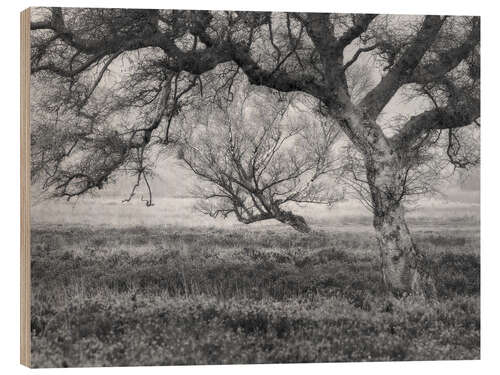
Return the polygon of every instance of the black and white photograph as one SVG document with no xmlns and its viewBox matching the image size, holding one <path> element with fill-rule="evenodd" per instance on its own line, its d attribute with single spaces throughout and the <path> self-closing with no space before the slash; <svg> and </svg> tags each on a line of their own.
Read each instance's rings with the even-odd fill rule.
<svg viewBox="0 0 500 375">
<path fill-rule="evenodd" d="M 23 364 L 33 368 L 357 362 L 479 360 L 481 351 L 480 155 L 481 17 L 477 15 L 342 13 L 328 12 L 152 9 L 108 8 L 34 7 L 25 11 L 26 113 L 24 120 L 24 207 L 26 299 L 22 317 Z"/>
</svg>

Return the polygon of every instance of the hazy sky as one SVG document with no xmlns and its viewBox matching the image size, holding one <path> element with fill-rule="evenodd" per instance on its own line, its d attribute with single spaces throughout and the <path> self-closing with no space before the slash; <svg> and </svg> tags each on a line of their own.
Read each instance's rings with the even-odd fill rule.
<svg viewBox="0 0 500 375">
<path fill-rule="evenodd" d="M 160 160 L 155 170 L 156 174 L 151 181 L 153 194 L 153 198 L 176 197 L 181 198 L 191 196 L 190 191 L 197 182 L 197 177 L 191 172 L 182 166 L 179 161 L 174 158 L 167 158 L 169 159 Z M 447 195 L 448 200 L 475 203 L 479 203 L 479 167 L 468 176 L 470 177 L 461 180 L 458 173 L 449 181 L 443 184 L 440 190 Z M 109 198 L 114 197 L 118 202 L 127 197 L 135 181 L 133 177 L 125 177 L 120 179 L 114 184 L 110 184 L 96 194 Z M 142 193 L 146 196 L 144 188 L 136 193 L 136 199 L 140 199 Z"/>
</svg>

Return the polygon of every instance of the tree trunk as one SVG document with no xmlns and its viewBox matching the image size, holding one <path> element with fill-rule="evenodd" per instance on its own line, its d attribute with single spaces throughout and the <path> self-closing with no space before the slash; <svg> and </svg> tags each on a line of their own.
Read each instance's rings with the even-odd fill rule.
<svg viewBox="0 0 500 375">
<path fill-rule="evenodd" d="M 303 233 L 310 233 L 311 230 L 305 220 L 302 216 L 296 215 L 289 211 L 280 210 L 280 212 L 276 215 L 276 219 L 281 222 L 285 224 L 289 225 L 296 230 Z"/>
<path fill-rule="evenodd" d="M 418 251 L 413 241 L 404 217 L 404 209 L 401 202 L 406 193 L 406 173 L 408 166 L 405 155 L 401 155 L 384 133 L 373 117 L 366 108 L 356 108 L 349 99 L 349 95 L 345 92 L 339 91 L 339 97 L 343 103 L 343 116 L 336 117 L 335 107 L 330 107 L 331 115 L 338 123 L 357 149 L 363 155 L 367 181 L 370 190 L 372 207 L 374 212 L 374 218 L 373 222 L 380 251 L 382 278 L 387 289 L 396 295 L 411 294 L 421 294 L 434 297 L 436 293 L 433 279 L 426 268 L 423 254 Z"/>
<path fill-rule="evenodd" d="M 380 251 L 382 276 L 384 283 L 389 290 L 396 294 L 413 293 L 422 293 L 421 277 L 418 265 L 420 256 L 413 242 L 404 218 L 403 207 L 396 203 L 395 206 L 385 212 L 380 212 L 376 213 L 373 222 Z"/>
<path fill-rule="evenodd" d="M 373 223 L 380 252 L 382 277 L 385 285 L 389 291 L 398 296 L 413 294 L 423 295 L 431 298 L 435 297 L 436 292 L 433 278 L 425 266 L 424 256 L 415 245 L 405 220 L 404 208 L 400 201 L 401 195 L 394 195 L 402 189 L 402 184 L 393 181 L 390 185 L 385 184 L 382 188 L 370 183 L 374 207 L 374 218 Z M 398 176 L 395 172 L 392 176 Z"/>
</svg>

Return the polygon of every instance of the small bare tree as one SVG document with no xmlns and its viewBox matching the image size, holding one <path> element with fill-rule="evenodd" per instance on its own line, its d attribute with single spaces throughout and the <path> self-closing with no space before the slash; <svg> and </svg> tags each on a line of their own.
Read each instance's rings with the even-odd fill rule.
<svg viewBox="0 0 500 375">
<path fill-rule="evenodd" d="M 306 120 L 302 113 L 304 104 L 294 104 L 294 96 L 274 94 L 266 88 L 248 88 L 238 90 L 238 96 L 225 105 L 205 104 L 205 110 L 195 119 L 191 118 L 183 127 L 178 139 L 180 147 L 178 156 L 202 181 L 195 193 L 201 199 L 197 207 L 204 213 L 214 217 L 234 214 L 239 221 L 246 224 L 269 219 L 275 219 L 301 232 L 308 233 L 310 229 L 304 218 L 286 209 L 287 203 L 294 202 L 299 203 L 332 204 L 342 198 L 328 174 L 335 170 L 335 160 L 332 146 L 338 138 L 340 129 L 331 122 L 309 116 Z"/>
</svg>

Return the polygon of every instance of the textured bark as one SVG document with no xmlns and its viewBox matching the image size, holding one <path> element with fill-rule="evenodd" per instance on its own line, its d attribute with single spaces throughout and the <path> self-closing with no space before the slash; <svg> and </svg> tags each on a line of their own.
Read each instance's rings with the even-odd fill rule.
<svg viewBox="0 0 500 375">
<path fill-rule="evenodd" d="M 344 100 L 344 117 L 339 119 L 339 123 L 348 137 L 363 155 L 365 164 L 367 181 L 369 186 L 374 217 L 373 223 L 380 251 L 382 277 L 388 290 L 396 295 L 411 294 L 421 294 L 434 297 L 435 289 L 433 280 L 425 266 L 424 256 L 417 249 L 413 241 L 404 216 L 404 208 L 401 202 L 406 194 L 405 167 L 404 157 L 399 154 L 393 143 L 385 135 L 369 112 L 360 107 L 355 107 L 349 100 Z"/>
<path fill-rule="evenodd" d="M 420 256 L 413 242 L 404 218 L 403 208 L 398 203 L 395 207 L 384 213 L 374 217 L 374 225 L 380 251 L 382 276 L 385 284 L 389 290 L 397 294 L 410 293 L 422 293 L 421 277 L 418 266 Z"/>
<path fill-rule="evenodd" d="M 281 213 L 280 214 L 276 216 L 276 219 L 285 224 L 289 225 L 296 230 L 303 233 L 310 233 L 311 229 L 310 228 L 303 217 L 298 215 L 296 215 L 289 211 L 281 211 Z"/>
<path fill-rule="evenodd" d="M 374 218 L 373 223 L 380 252 L 382 277 L 387 290 L 398 296 L 406 294 L 416 294 L 434 298 L 436 293 L 433 278 L 426 267 L 424 256 L 415 245 L 405 219 L 404 208 L 400 201 L 403 195 L 404 183 L 401 176 L 394 164 L 384 165 L 384 162 L 379 165 L 369 167 L 369 181 L 374 208 Z"/>
</svg>

